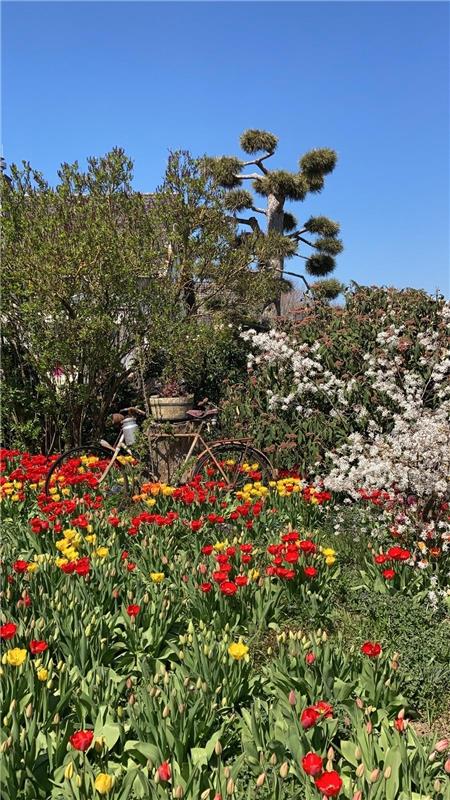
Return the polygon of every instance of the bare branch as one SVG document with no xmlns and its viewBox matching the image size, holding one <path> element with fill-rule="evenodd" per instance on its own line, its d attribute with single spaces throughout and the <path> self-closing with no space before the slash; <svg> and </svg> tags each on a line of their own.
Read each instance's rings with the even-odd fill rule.
<svg viewBox="0 0 450 800">
<path fill-rule="evenodd" d="M 246 218 L 234 217 L 233 219 L 240 224 L 246 224 L 250 226 L 254 232 L 259 232 L 260 234 L 261 230 L 259 224 L 256 218 L 254 217 Z"/>
<path fill-rule="evenodd" d="M 305 239 L 301 236 L 299 236 L 298 239 L 300 241 L 307 244 L 311 247 L 317 249 L 317 245 Z"/>
<path fill-rule="evenodd" d="M 276 271 L 279 271 L 280 273 L 289 275 L 297 277 L 302 279 L 308 291 L 312 291 L 310 286 L 303 275 L 279 268 L 276 268 Z"/>
<path fill-rule="evenodd" d="M 273 156 L 274 154 L 274 150 L 261 157 L 254 160 L 251 160 L 243 163 L 244 166 L 257 165 L 264 174 L 268 174 L 269 170 L 262 164 L 263 161 Z"/>
<path fill-rule="evenodd" d="M 297 240 L 295 241 L 300 241 L 308 245 L 313 248 L 317 249 L 317 245 L 305 239 L 301 236 L 302 231 L 295 231 L 294 233 L 286 235 L 290 238 Z"/>
<path fill-rule="evenodd" d="M 257 173 L 253 173 L 249 174 L 234 174 L 234 178 L 243 180 L 248 179 L 254 180 L 255 179 L 259 179 L 261 176 Z"/>
<path fill-rule="evenodd" d="M 253 210 L 253 211 L 264 215 L 267 216 L 267 211 L 264 209 L 253 206 L 251 206 L 251 210 Z"/>
</svg>

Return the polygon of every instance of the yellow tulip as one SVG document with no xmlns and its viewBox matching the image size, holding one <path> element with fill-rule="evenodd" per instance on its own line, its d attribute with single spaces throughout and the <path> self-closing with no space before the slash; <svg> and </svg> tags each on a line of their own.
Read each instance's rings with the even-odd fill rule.
<svg viewBox="0 0 450 800">
<path fill-rule="evenodd" d="M 23 664 L 27 657 L 27 650 L 19 648 L 14 648 L 7 651 L 6 656 L 6 662 L 10 665 L 15 666 L 19 666 Z"/>
<path fill-rule="evenodd" d="M 98 547 L 94 554 L 100 558 L 104 558 L 107 557 L 109 553 L 109 549 L 106 547 Z"/>
<path fill-rule="evenodd" d="M 47 669 L 42 667 L 37 672 L 37 677 L 39 681 L 44 682 L 48 679 L 48 674 L 49 674 Z"/>
<path fill-rule="evenodd" d="M 153 583 L 160 583 L 164 580 L 165 576 L 164 573 L 156 572 L 152 572 L 151 574 L 150 572 L 150 577 Z"/>
<path fill-rule="evenodd" d="M 247 654 L 249 649 L 248 646 L 241 642 L 237 643 L 232 643 L 228 648 L 228 652 L 231 657 L 236 660 L 242 660 Z"/>
<path fill-rule="evenodd" d="M 334 556 L 327 556 L 325 560 L 327 566 L 331 566 L 335 563 L 336 559 Z"/>
<path fill-rule="evenodd" d="M 27 567 L 27 572 L 32 573 L 36 572 L 36 571 L 38 568 L 38 564 L 34 562 L 35 563 L 29 563 Z"/>
<path fill-rule="evenodd" d="M 94 786 L 97 791 L 100 795 L 104 795 L 108 794 L 111 790 L 113 786 L 114 781 L 113 776 L 105 773 L 99 773 L 95 779 Z"/>
</svg>

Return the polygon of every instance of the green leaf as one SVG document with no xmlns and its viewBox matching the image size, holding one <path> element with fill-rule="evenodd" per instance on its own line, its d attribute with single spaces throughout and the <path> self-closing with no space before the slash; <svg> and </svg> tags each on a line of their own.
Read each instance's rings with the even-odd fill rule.
<svg viewBox="0 0 450 800">
<path fill-rule="evenodd" d="M 153 744 L 136 740 L 130 740 L 125 743 L 124 752 L 136 753 L 145 758 L 145 760 L 151 759 L 156 764 L 160 763 L 161 757 L 158 748 Z"/>
<path fill-rule="evenodd" d="M 389 779 L 385 780 L 385 794 L 386 800 L 396 800 L 400 783 L 400 771 L 402 764 L 402 758 L 399 749 L 395 748 L 391 748 L 387 752 L 384 764 L 384 769 L 390 767 L 392 771 Z"/>
<path fill-rule="evenodd" d="M 356 747 L 354 742 L 343 740 L 340 744 L 340 749 L 342 754 L 346 761 L 353 765 L 356 768 L 358 764 L 358 760 L 355 756 L 355 751 Z"/>
</svg>

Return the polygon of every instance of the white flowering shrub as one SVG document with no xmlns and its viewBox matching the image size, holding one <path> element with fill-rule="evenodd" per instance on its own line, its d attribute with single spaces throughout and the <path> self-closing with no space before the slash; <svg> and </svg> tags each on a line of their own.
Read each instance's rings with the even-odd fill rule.
<svg viewBox="0 0 450 800">
<path fill-rule="evenodd" d="M 413 339 L 406 325 L 391 325 L 389 305 L 378 321 L 379 331 L 371 351 L 364 354 L 361 360 L 359 374 L 346 375 L 342 368 L 333 369 L 326 358 L 326 346 L 318 341 L 310 345 L 281 329 L 259 334 L 251 330 L 242 334 L 251 347 L 247 364 L 251 373 L 266 380 L 267 409 L 294 410 L 299 417 L 308 418 L 320 411 L 331 419 L 338 419 L 346 433 L 346 441 L 327 454 L 328 468 L 324 483 L 327 488 L 357 497 L 359 490 L 381 489 L 417 498 L 424 517 L 429 517 L 450 494 L 450 304 L 437 300 L 438 305 L 433 328 L 416 332 Z"/>
</svg>

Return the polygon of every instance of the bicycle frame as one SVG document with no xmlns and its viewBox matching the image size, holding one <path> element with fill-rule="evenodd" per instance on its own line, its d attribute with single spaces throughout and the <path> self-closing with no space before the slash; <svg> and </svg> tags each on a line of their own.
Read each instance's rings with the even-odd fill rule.
<svg viewBox="0 0 450 800">
<path fill-rule="evenodd" d="M 106 440 L 100 440 L 100 445 L 106 449 L 111 450 L 113 455 L 108 465 L 98 481 L 99 485 L 105 479 L 118 457 L 121 450 L 125 450 L 129 455 L 133 455 L 125 443 L 125 439 L 123 431 L 122 431 L 117 440 L 114 446 L 110 445 Z"/>
<path fill-rule="evenodd" d="M 151 441 L 155 441 L 162 438 L 185 438 L 192 439 L 192 443 L 186 455 L 182 464 L 182 469 L 184 470 L 194 452 L 197 445 L 200 442 L 203 449 L 198 453 L 198 459 L 208 453 L 225 481 L 228 482 L 228 478 L 220 463 L 216 458 L 214 454 L 214 445 L 221 444 L 243 444 L 251 440 L 222 440 L 214 441 L 211 448 L 201 435 L 201 433 L 206 423 L 203 421 L 198 424 L 197 429 L 190 432 L 180 433 L 173 432 L 168 433 L 164 432 L 156 433 L 151 437 Z"/>
<path fill-rule="evenodd" d="M 199 441 L 203 449 L 199 452 L 198 459 L 208 453 L 225 481 L 227 482 L 228 478 L 220 463 L 216 458 L 213 450 L 204 439 L 201 435 L 205 422 L 200 422 L 196 430 L 182 433 L 170 432 L 157 432 L 150 437 L 150 442 L 165 438 L 188 438 L 193 440 L 183 462 L 182 467 L 184 471 Z M 131 451 L 125 443 L 125 438 L 123 429 L 113 447 L 105 440 L 100 440 L 100 445 L 104 448 L 110 450 L 112 454 L 111 460 L 98 481 L 100 485 L 108 474 L 119 455 L 122 450 L 129 455 L 133 455 Z M 220 440 L 212 444 L 240 444 L 249 443 L 249 439 L 243 439 L 239 440 Z"/>
</svg>

